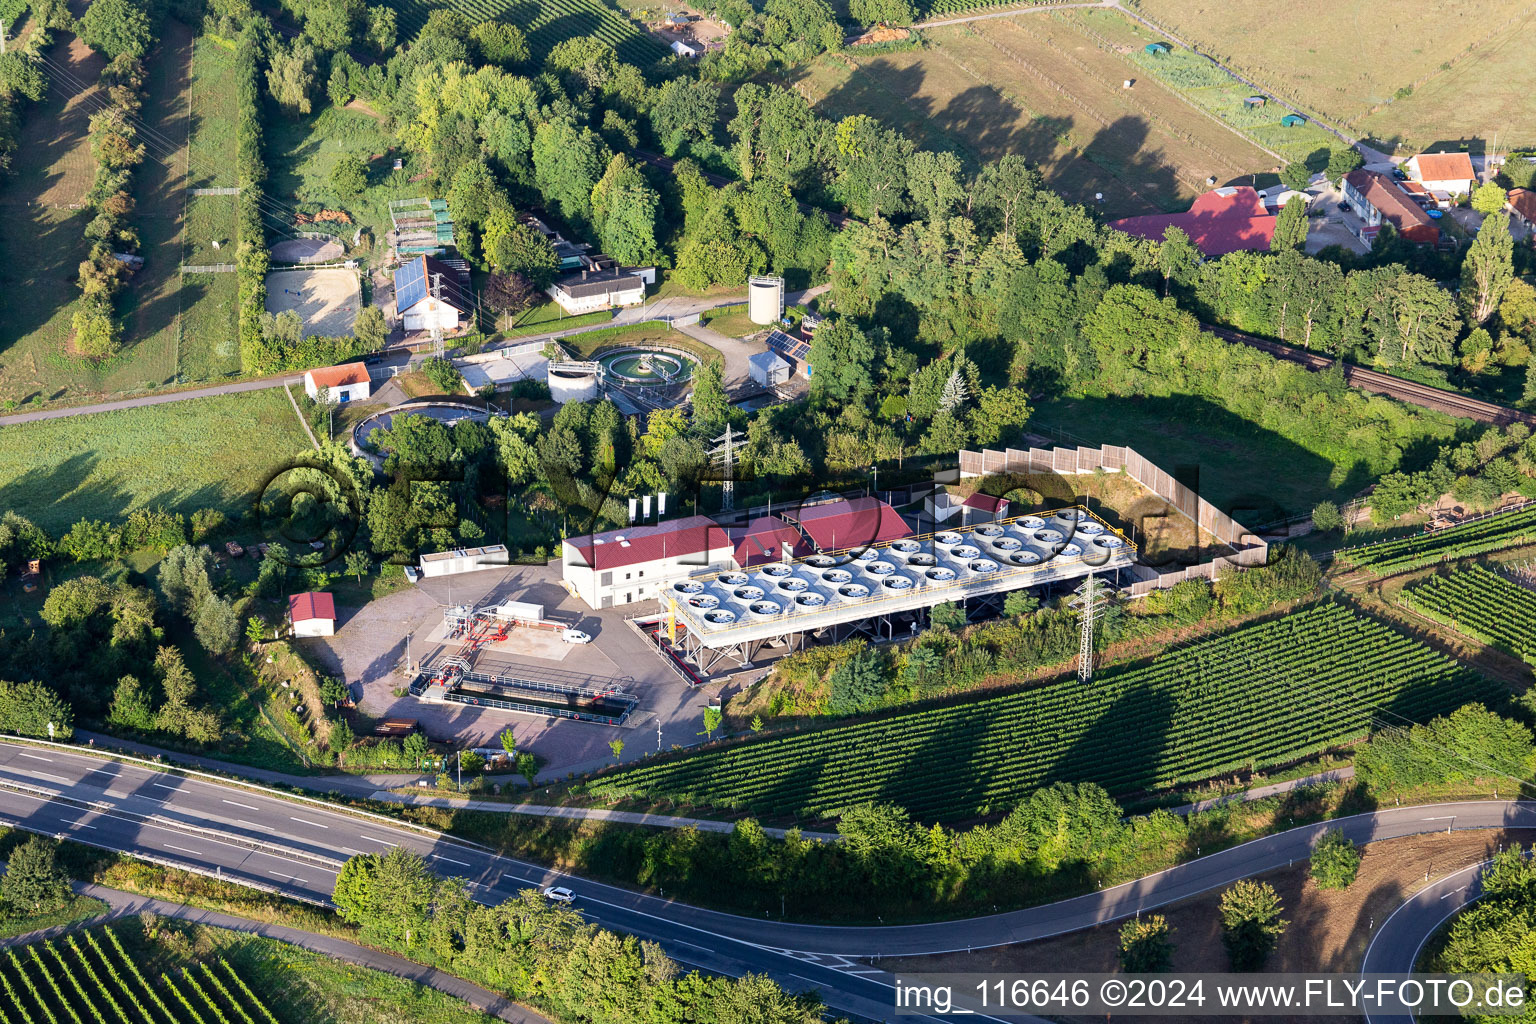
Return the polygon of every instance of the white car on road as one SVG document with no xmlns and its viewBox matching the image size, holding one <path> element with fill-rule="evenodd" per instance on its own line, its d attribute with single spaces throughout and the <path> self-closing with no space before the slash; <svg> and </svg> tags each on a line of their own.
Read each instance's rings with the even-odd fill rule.
<svg viewBox="0 0 1536 1024">
<path fill-rule="evenodd" d="M 562 630 L 562 638 L 566 643 L 575 644 L 586 644 L 591 642 L 592 638 L 589 634 L 578 629 L 570 628 Z"/>
<path fill-rule="evenodd" d="M 553 901 L 566 904 L 572 903 L 575 899 L 575 895 L 570 889 L 563 887 L 546 887 L 543 891 L 543 895 L 547 898 Z"/>
</svg>

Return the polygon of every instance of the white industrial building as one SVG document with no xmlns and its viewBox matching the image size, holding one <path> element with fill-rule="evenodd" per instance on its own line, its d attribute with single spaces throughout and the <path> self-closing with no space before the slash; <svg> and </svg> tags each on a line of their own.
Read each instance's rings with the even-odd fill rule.
<svg viewBox="0 0 1536 1024">
<path fill-rule="evenodd" d="M 478 547 L 464 548 L 421 555 L 420 572 L 423 577 L 436 577 L 499 567 L 507 565 L 509 560 L 507 546 L 501 544 Z"/>
<path fill-rule="evenodd" d="M 599 534 L 568 538 L 563 543 L 562 574 L 567 586 L 594 610 L 661 597 L 669 584 L 701 571 L 731 568 L 735 546 L 727 531 L 708 517 L 696 515 L 656 524 L 632 526 Z"/>
</svg>

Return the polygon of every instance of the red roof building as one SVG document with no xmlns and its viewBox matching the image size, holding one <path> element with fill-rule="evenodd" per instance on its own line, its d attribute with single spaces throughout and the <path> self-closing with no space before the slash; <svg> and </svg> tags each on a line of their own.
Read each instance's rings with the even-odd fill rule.
<svg viewBox="0 0 1536 1024">
<path fill-rule="evenodd" d="M 830 551 L 861 548 L 910 535 L 912 531 L 894 508 L 872 496 L 799 508 L 793 515 L 786 513 L 786 518 L 797 522 L 817 551 Z"/>
<path fill-rule="evenodd" d="M 1416 243 L 1433 244 L 1439 241 L 1439 231 L 1429 214 L 1386 174 L 1357 168 L 1345 176 L 1342 191 L 1347 202 L 1363 223 L 1355 233 L 1368 245 L 1372 245 L 1383 223 L 1390 223 L 1402 238 Z"/>
<path fill-rule="evenodd" d="M 726 530 L 707 517 L 697 515 L 651 525 L 637 525 L 588 536 L 567 538 L 564 542 L 563 577 L 567 585 L 593 608 L 603 608 L 666 596 L 668 584 L 700 571 L 729 568 L 736 548 Z"/>
<path fill-rule="evenodd" d="M 333 636 L 336 616 L 334 601 L 331 594 L 320 592 L 308 592 L 290 596 L 288 614 L 295 636 Z"/>
<path fill-rule="evenodd" d="M 1140 216 L 1109 222 L 1111 227 L 1142 238 L 1161 242 L 1168 227 L 1177 227 L 1184 231 L 1196 247 L 1207 256 L 1214 257 L 1241 250 L 1268 250 L 1278 217 L 1267 211 L 1257 190 L 1245 186 L 1230 186 L 1212 190 L 1197 197 L 1189 210 L 1183 213 Z"/>
<path fill-rule="evenodd" d="M 791 557 L 797 557 L 810 553 L 809 546 L 802 537 L 800 531 L 777 516 L 764 516 L 753 520 L 745 529 L 735 534 L 735 562 L 739 568 L 746 568 L 783 559 L 785 547 L 789 548 Z"/>
<path fill-rule="evenodd" d="M 1517 187 L 1509 190 L 1507 194 L 1507 203 L 1514 217 L 1525 224 L 1528 228 L 1536 227 L 1536 192 L 1526 188 Z"/>
</svg>

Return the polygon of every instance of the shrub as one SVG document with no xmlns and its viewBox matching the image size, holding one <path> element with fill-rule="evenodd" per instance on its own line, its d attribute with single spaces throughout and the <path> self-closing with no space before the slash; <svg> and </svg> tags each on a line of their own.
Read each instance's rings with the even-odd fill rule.
<svg viewBox="0 0 1536 1024">
<path fill-rule="evenodd" d="M 1355 880 L 1361 857 L 1356 844 L 1337 829 L 1328 829 L 1323 834 L 1314 848 L 1311 859 L 1311 877 L 1320 889 L 1345 889 Z"/>
</svg>

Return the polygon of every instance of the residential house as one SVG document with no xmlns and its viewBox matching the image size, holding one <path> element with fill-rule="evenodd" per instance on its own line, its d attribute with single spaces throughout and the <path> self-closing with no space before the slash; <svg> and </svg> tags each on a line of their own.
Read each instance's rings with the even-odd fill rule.
<svg viewBox="0 0 1536 1024">
<path fill-rule="evenodd" d="M 1469 155 L 1464 152 L 1420 154 L 1410 158 L 1403 164 L 1403 169 L 1409 180 L 1419 182 L 1429 191 L 1444 191 L 1453 197 L 1470 193 L 1477 186 L 1476 175 Z"/>
<path fill-rule="evenodd" d="M 1439 231 L 1426 211 L 1386 174 L 1357 168 L 1346 176 L 1343 183 L 1343 192 L 1346 202 L 1363 223 L 1353 230 L 1368 247 L 1373 244 L 1383 225 L 1390 223 L 1402 238 L 1416 243 L 1433 244 L 1439 241 Z"/>
<path fill-rule="evenodd" d="M 1188 235 L 1192 243 L 1206 256 L 1213 257 L 1241 250 L 1268 251 L 1278 216 L 1267 209 L 1258 191 L 1248 186 L 1227 186 L 1209 191 L 1197 197 L 1189 210 L 1182 213 L 1139 216 L 1110 222 L 1111 227 L 1142 238 L 1161 242 L 1168 227 L 1178 227 Z"/>
</svg>

